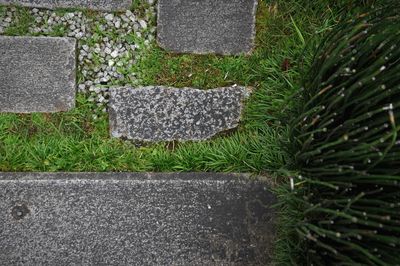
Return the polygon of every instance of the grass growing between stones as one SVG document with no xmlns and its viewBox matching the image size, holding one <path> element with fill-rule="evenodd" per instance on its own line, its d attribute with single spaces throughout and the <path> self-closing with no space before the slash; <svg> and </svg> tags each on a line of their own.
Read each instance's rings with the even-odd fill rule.
<svg viewBox="0 0 400 266">
<path fill-rule="evenodd" d="M 178 87 L 191 86 L 207 89 L 235 84 L 252 86 L 255 91 L 247 104 L 243 121 L 238 130 L 218 136 L 209 141 L 180 143 L 176 142 L 141 145 L 108 138 L 108 114 L 97 111 L 96 104 L 88 101 L 88 95 L 79 93 L 77 108 L 69 113 L 57 114 L 36 114 L 30 115 L 0 114 L 0 171 L 228 171 L 260 173 L 277 173 L 286 163 L 286 154 L 280 143 L 287 139 L 287 122 L 290 116 L 290 107 L 287 103 L 293 93 L 298 89 L 295 84 L 301 75 L 301 71 L 310 57 L 304 51 L 305 41 L 319 39 L 335 22 L 335 15 L 328 5 L 319 3 L 309 3 L 305 4 L 298 0 L 273 2 L 260 1 L 257 18 L 257 31 L 256 48 L 252 56 L 219 56 L 175 55 L 167 53 L 153 44 L 143 51 L 137 63 L 125 71 L 136 71 L 141 85 L 166 85 Z M 17 12 L 24 22 L 14 24 L 11 31 L 4 34 L 26 33 L 26 26 L 32 19 L 21 9 Z M 117 38 L 117 35 L 109 34 L 109 38 Z M 135 2 L 136 8 L 141 6 Z"/>
<path fill-rule="evenodd" d="M 15 20 L 11 23 L 10 27 L 6 28 L 5 35 L 13 36 L 17 36 L 26 35 L 28 31 L 30 26 L 34 19 L 32 15 L 30 14 L 28 9 L 24 8 L 16 8 L 16 10 L 14 14 L 15 17 L 12 19 Z"/>
</svg>

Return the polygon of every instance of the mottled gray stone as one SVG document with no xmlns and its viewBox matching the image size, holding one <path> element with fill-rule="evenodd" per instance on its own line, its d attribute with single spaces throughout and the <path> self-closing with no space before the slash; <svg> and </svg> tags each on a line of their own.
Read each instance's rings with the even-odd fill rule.
<svg viewBox="0 0 400 266">
<path fill-rule="evenodd" d="M 158 0 L 158 41 L 159 45 L 167 50 L 180 53 L 189 53 L 204 54 L 208 53 L 225 54 L 231 54 L 250 53 L 252 49 L 255 36 L 255 19 L 258 0 Z"/>
<path fill-rule="evenodd" d="M 110 130 L 113 137 L 125 138 L 138 141 L 161 141 L 184 140 L 202 140 L 207 139 L 222 131 L 235 128 L 238 124 L 241 116 L 243 101 L 249 92 L 245 87 L 233 87 L 221 88 L 210 90 L 201 90 L 190 88 L 185 88 L 181 89 L 162 87 L 143 87 L 141 88 L 115 88 L 111 89 L 109 109 L 110 117 Z"/>
<path fill-rule="evenodd" d="M 0 36 L 0 112 L 30 113 L 33 112 L 49 112 L 66 111 L 72 109 L 75 105 L 76 69 L 76 40 L 71 38 L 28 37 L 14 37 Z"/>
<path fill-rule="evenodd" d="M 52 9 L 63 8 L 86 8 L 95 10 L 114 11 L 122 11 L 130 8 L 131 4 L 132 4 L 132 0 L 0 0 L 0 4 L 5 4 L 18 5 L 30 7 L 35 7 Z"/>
<path fill-rule="evenodd" d="M 274 228 L 275 214 L 271 207 L 275 200 L 262 180 L 250 180 L 244 175 L 205 173 L 161 173 L 157 174 L 143 173 L 0 173 L 0 265 L 197 265 L 268 265 L 271 261 L 271 254 L 275 232 Z"/>
</svg>

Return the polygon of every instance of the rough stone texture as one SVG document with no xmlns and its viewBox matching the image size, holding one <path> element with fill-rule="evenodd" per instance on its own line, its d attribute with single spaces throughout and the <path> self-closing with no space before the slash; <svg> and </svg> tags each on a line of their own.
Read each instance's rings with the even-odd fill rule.
<svg viewBox="0 0 400 266">
<path fill-rule="evenodd" d="M 52 9 L 63 8 L 86 8 L 95 10 L 114 11 L 122 11 L 130 8 L 131 4 L 132 4 L 132 0 L 0 0 L 0 4 L 8 4 L 25 6 L 30 7 L 36 7 Z"/>
<path fill-rule="evenodd" d="M 246 176 L 205 173 L 162 173 L 158 174 L 140 173 L 0 173 L 0 265 L 266 265 L 270 263 L 272 246 L 275 234 L 274 225 L 275 216 L 271 206 L 274 202 L 274 197 L 267 189 L 266 183 L 259 181 L 249 181 Z"/>
<path fill-rule="evenodd" d="M 49 112 L 66 111 L 72 109 L 75 105 L 76 73 L 76 57 L 75 53 L 76 45 L 76 40 L 71 38 L 26 37 L 14 37 L 0 36 L 0 112 L 30 113 L 33 112 Z"/>
<path fill-rule="evenodd" d="M 141 88 L 115 88 L 111 89 L 109 109 L 110 117 L 110 130 L 113 137 L 125 138 L 138 141 L 161 141 L 184 140 L 201 140 L 209 138 L 222 131 L 237 127 L 241 114 L 243 101 L 248 94 L 247 88 L 241 87 L 234 87 L 222 88 L 211 90 L 201 90 L 189 88 L 180 89 L 163 87 L 143 87 Z"/>
<path fill-rule="evenodd" d="M 204 54 L 208 53 L 227 54 L 232 54 L 249 53 L 252 49 L 255 36 L 255 18 L 258 0 L 158 0 L 158 42 L 161 47 L 174 52 Z"/>
</svg>

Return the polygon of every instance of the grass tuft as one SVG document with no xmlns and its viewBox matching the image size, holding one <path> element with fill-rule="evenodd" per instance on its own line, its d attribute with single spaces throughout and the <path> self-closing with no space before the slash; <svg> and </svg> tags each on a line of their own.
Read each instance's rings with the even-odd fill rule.
<svg viewBox="0 0 400 266">
<path fill-rule="evenodd" d="M 29 32 L 29 28 L 34 21 L 34 18 L 30 13 L 28 8 L 20 7 L 15 7 L 16 11 L 15 12 L 15 17 L 12 25 L 6 29 L 6 30 L 4 34 L 7 35 L 12 36 L 16 36 L 27 35 Z"/>
</svg>

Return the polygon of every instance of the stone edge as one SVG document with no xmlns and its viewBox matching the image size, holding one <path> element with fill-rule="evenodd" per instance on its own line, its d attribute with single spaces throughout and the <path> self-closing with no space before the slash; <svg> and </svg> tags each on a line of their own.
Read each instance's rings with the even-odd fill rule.
<svg viewBox="0 0 400 266">
<path fill-rule="evenodd" d="M 78 67 L 77 69 L 78 63 L 78 41 L 74 38 L 67 37 L 69 38 L 64 38 L 73 48 L 70 53 L 68 57 L 68 60 L 67 65 L 68 65 L 72 64 L 71 71 L 71 75 L 70 80 L 72 80 L 70 85 L 73 89 L 72 98 L 67 104 L 66 110 L 60 110 L 63 111 L 69 111 L 75 108 L 76 104 L 77 84 L 77 79 L 78 73 L 77 75 Z"/>
<path fill-rule="evenodd" d="M 0 172 L 0 183 L 11 181 L 49 181 L 64 180 L 71 181 L 78 180 L 101 181 L 113 180 L 148 181 L 155 181 L 159 180 L 172 181 L 188 181 L 192 180 L 213 181 L 237 181 L 260 182 L 266 182 L 265 177 L 253 175 L 248 173 L 225 173 L 203 172 L 127 172 Z"/>
<path fill-rule="evenodd" d="M 111 137 L 112 138 L 117 138 L 120 136 L 117 136 L 113 133 L 117 127 L 117 113 L 113 106 L 115 101 L 114 102 L 115 95 L 117 92 L 117 90 L 126 89 L 131 89 L 133 88 L 125 87 L 111 87 L 109 91 L 109 101 L 108 105 L 109 125 L 109 134 Z"/>
</svg>

